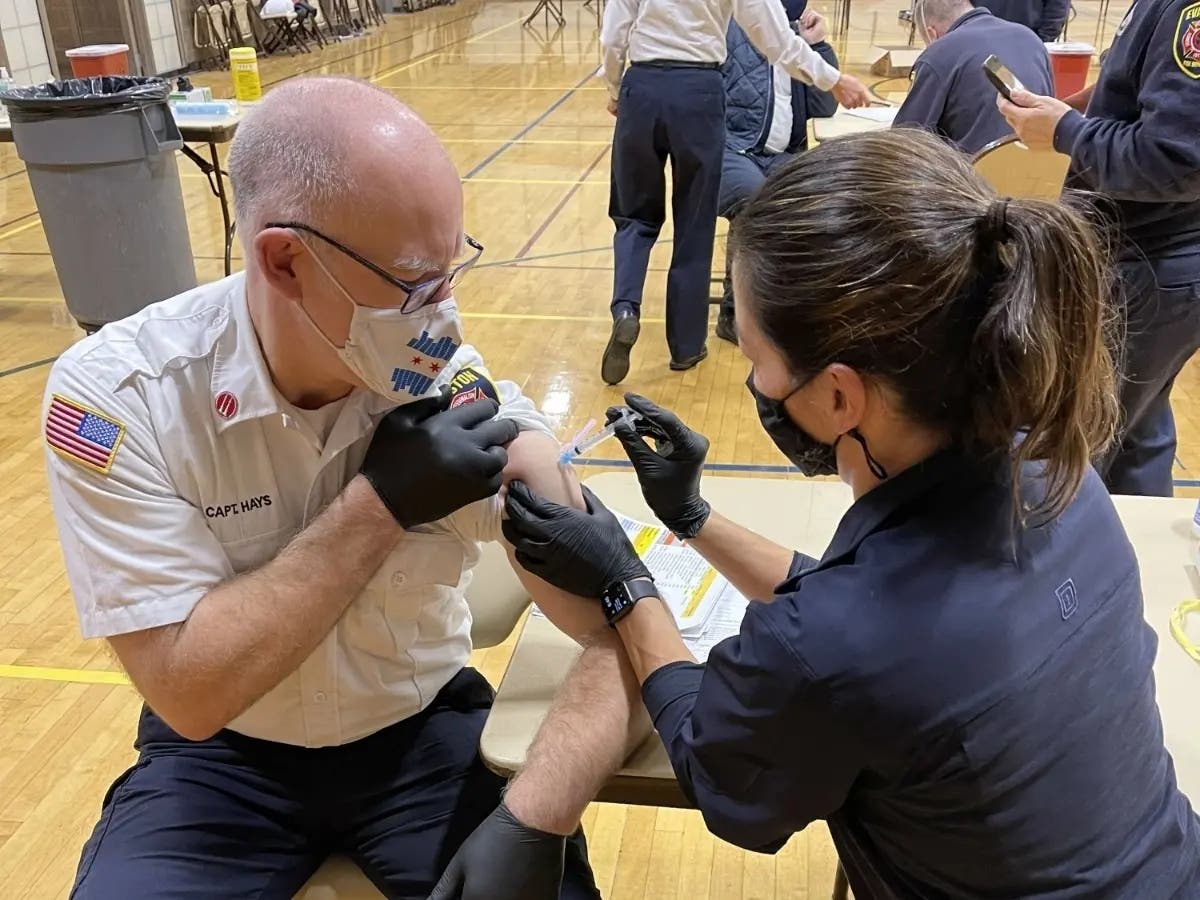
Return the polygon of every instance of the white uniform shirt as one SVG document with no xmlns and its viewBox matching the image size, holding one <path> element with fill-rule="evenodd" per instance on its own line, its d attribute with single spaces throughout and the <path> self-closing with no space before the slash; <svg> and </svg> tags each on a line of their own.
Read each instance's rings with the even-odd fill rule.
<svg viewBox="0 0 1200 900">
<path fill-rule="evenodd" d="M 779 64 L 793 78 L 828 92 L 837 82 L 841 74 L 790 28 L 783 6 L 778 0 L 609 0 L 605 10 L 601 35 L 604 74 L 612 97 L 616 100 L 626 62 L 647 62 L 658 60 L 723 63 L 726 57 L 726 36 L 731 16 L 738 22 L 753 44 L 772 65 Z"/>
<path fill-rule="evenodd" d="M 772 66 L 774 86 L 774 103 L 772 112 L 771 125 L 764 148 L 768 153 L 777 154 L 785 151 L 790 143 L 793 122 L 791 77 L 779 66 Z"/>
<path fill-rule="evenodd" d="M 62 355 L 51 371 L 44 405 L 50 490 L 68 575 L 84 637 L 110 636 L 183 621 L 205 594 L 221 582 L 267 563 L 333 499 L 357 472 L 377 422 L 391 405 L 378 395 L 357 391 L 344 402 L 326 440 L 278 394 L 268 374 L 246 306 L 244 275 L 239 274 L 156 304 L 79 342 Z M 361 738 L 422 710 L 469 659 L 471 617 L 463 595 L 482 542 L 499 538 L 501 501 L 494 497 L 468 506 L 417 533 L 407 532 L 367 586 L 312 654 L 288 677 L 228 726 L 248 736 L 310 747 L 341 744 Z M 512 382 L 498 383 L 502 415 L 524 428 L 552 433 L 544 418 Z M 465 344 L 438 376 L 433 392 L 467 364 L 486 376 L 477 352 Z"/>
</svg>

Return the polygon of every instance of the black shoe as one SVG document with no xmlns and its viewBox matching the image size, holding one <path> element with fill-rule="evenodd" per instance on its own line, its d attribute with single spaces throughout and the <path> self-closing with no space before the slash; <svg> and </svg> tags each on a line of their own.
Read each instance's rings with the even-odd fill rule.
<svg viewBox="0 0 1200 900">
<path fill-rule="evenodd" d="M 671 360 L 668 367 L 673 371 L 685 371 L 693 368 L 706 358 L 708 354 L 706 346 L 698 354 L 681 361 Z"/>
<path fill-rule="evenodd" d="M 601 375 L 606 384 L 614 385 L 620 382 L 627 376 L 630 366 L 630 352 L 638 337 L 640 330 L 639 318 L 629 310 L 619 311 L 614 319 L 610 339 L 605 349 L 602 359 Z"/>
<path fill-rule="evenodd" d="M 736 345 L 738 344 L 738 338 L 735 323 L 734 314 L 721 311 L 719 314 L 715 331 L 718 338 L 725 340 Z"/>
</svg>

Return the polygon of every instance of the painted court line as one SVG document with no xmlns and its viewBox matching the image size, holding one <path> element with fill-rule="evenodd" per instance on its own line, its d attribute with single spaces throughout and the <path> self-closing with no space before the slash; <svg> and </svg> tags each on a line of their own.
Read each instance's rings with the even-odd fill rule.
<svg viewBox="0 0 1200 900">
<path fill-rule="evenodd" d="M 6 240 L 24 232 L 40 226 L 41 222 L 40 217 L 33 213 L 34 217 L 32 220 L 21 225 L 0 233 L 0 241 Z"/>
<path fill-rule="evenodd" d="M 466 174 L 465 179 L 469 180 L 478 174 L 512 146 L 540 124 L 568 100 L 588 81 L 594 77 L 594 70 L 589 70 L 577 84 L 565 92 L 546 109 L 520 130 L 511 138 L 481 161 Z"/>
<path fill-rule="evenodd" d="M 15 665 L 0 665 L 0 678 L 95 684 L 126 685 L 131 684 L 130 680 L 121 672 L 94 670 Z"/>
<path fill-rule="evenodd" d="M 605 146 L 586 168 L 576 181 L 568 190 L 531 235 L 515 256 L 522 259 L 540 238 L 566 205 L 577 192 L 601 161 L 609 153 L 609 148 Z"/>
</svg>

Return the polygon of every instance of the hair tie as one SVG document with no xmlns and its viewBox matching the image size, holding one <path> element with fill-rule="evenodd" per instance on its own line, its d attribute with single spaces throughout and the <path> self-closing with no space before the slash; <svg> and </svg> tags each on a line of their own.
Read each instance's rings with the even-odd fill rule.
<svg viewBox="0 0 1200 900">
<path fill-rule="evenodd" d="M 1007 211 L 1011 198 L 994 198 L 984 215 L 978 220 L 979 235 L 982 240 L 994 244 L 1005 243 L 1011 236 L 1007 216 Z"/>
</svg>

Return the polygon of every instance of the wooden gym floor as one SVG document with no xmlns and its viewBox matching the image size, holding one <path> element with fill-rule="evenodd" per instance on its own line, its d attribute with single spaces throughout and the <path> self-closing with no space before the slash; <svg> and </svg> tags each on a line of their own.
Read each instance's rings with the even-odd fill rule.
<svg viewBox="0 0 1200 900">
<path fill-rule="evenodd" d="M 467 230 L 484 244 L 487 254 L 458 293 L 468 335 L 497 376 L 519 381 L 566 437 L 621 397 L 600 381 L 598 363 L 608 332 L 612 264 L 607 206 L 611 129 L 603 86 L 591 77 L 599 62 L 596 14 L 577 0 L 566 0 L 566 27 L 521 26 L 534 3 L 464 0 L 453 6 L 391 17 L 383 30 L 306 55 L 263 60 L 262 77 L 267 88 L 297 74 L 334 73 L 369 78 L 413 106 L 445 140 L 464 177 Z M 23 167 L 10 145 L 0 148 L 0 412 L 7 424 L 0 436 L 0 880 L 4 900 L 49 900 L 64 897 L 108 783 L 134 758 L 131 744 L 139 701 L 102 643 L 80 641 L 46 495 L 38 407 L 50 361 L 79 335 L 68 318 Z M 598 882 L 609 900 L 763 900 L 828 896 L 836 860 L 824 826 L 797 835 L 777 858 L 747 854 L 708 836 L 697 813 L 597 804 L 585 818 Z M 662 325 L 664 280 L 670 252 L 670 224 L 651 260 L 641 337 L 626 384 L 676 410 L 712 439 L 711 461 L 733 472 L 780 478 L 783 461 L 758 426 L 743 386 L 747 365 L 735 347 L 711 337 L 709 359 L 693 372 L 669 373 Z M 907 34 L 896 22 L 898 0 L 855 0 L 849 36 L 834 39 L 845 64 L 895 100 L 905 83 L 870 77 L 862 66 L 872 44 L 903 45 Z M 220 209 L 194 166 L 179 159 L 198 275 L 204 282 L 222 276 Z M 1182 445 L 1176 474 L 1180 493 L 1195 493 L 1200 480 L 1200 384 L 1195 367 L 1189 367 L 1174 391 Z M 1097 20 L 1098 0 L 1079 0 L 1070 36 L 1107 46 L 1124 6 Z M 498 682 L 512 643 L 477 654 L 476 665 Z M 224 73 L 201 73 L 193 79 L 229 97 L 231 84 Z M 594 455 L 611 460 L 619 450 L 606 445 Z"/>
</svg>

